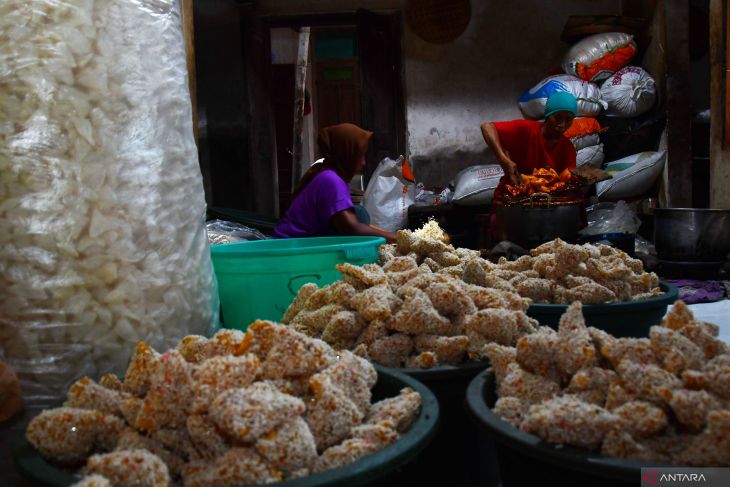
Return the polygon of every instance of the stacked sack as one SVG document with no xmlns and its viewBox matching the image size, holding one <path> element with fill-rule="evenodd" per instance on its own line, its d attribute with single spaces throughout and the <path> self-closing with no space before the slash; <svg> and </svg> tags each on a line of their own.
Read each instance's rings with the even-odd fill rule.
<svg viewBox="0 0 730 487">
<path fill-rule="evenodd" d="M 604 161 L 603 145 L 599 135 L 602 130 L 601 126 L 595 118 L 587 117 L 579 117 L 574 120 L 572 125 L 564 134 L 572 142 L 576 152 L 576 166 L 579 167 L 586 165 L 591 167 L 600 168 Z"/>
<path fill-rule="evenodd" d="M 663 167 L 666 151 L 646 151 L 654 148 L 655 137 L 649 137 L 639 148 L 641 152 L 612 157 L 608 144 L 615 145 L 627 118 L 641 117 L 652 109 L 656 101 L 656 87 L 653 78 L 641 67 L 627 65 L 637 52 L 637 46 L 630 34 L 618 32 L 608 32 L 585 37 L 570 48 L 563 59 L 562 67 L 566 74 L 547 77 L 522 95 L 519 100 L 519 107 L 524 117 L 537 120 L 542 117 L 547 98 L 555 92 L 564 91 L 571 93 L 577 100 L 577 117 L 566 135 L 573 143 L 576 150 L 576 163 L 578 167 L 585 165 L 607 169 L 615 178 L 611 183 L 597 187 L 598 195 L 601 199 L 636 198 L 652 188 Z M 603 129 L 596 118 L 604 109 Z M 632 166 L 641 162 L 641 171 Z M 607 153 L 610 160 L 605 162 Z"/>
</svg>

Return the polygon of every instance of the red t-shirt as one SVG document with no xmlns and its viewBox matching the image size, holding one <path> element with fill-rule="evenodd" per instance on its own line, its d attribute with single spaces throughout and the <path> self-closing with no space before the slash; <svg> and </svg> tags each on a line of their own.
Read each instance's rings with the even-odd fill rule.
<svg viewBox="0 0 730 487">
<path fill-rule="evenodd" d="M 515 120 L 504 122 L 497 122 L 493 123 L 499 135 L 499 140 L 502 147 L 508 154 L 509 158 L 516 163 L 518 171 L 522 174 L 529 175 L 537 168 L 551 167 L 559 173 L 566 169 L 572 169 L 576 167 L 576 151 L 568 138 L 561 136 L 553 147 L 546 147 L 545 140 L 541 132 L 542 122 L 527 120 Z M 502 194 L 507 179 L 503 177 L 500 181 L 497 193 Z"/>
</svg>

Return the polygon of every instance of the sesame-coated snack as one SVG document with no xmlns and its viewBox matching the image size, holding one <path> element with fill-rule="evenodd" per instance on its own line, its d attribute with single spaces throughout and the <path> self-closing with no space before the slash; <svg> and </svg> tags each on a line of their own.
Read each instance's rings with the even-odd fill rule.
<svg viewBox="0 0 730 487">
<path fill-rule="evenodd" d="M 443 364 L 459 364 L 463 362 L 468 349 L 470 340 L 468 336 L 462 335 L 449 337 L 445 336 L 424 334 L 415 336 L 414 342 L 417 352 L 432 352 L 436 354 L 438 363 Z"/>
<path fill-rule="evenodd" d="M 346 311 L 346 308 L 338 304 L 327 304 L 317 309 L 305 309 L 300 312 L 290 321 L 289 325 L 294 329 L 302 333 L 314 336 L 321 334 L 328 324 L 332 317 L 343 311 Z"/>
<path fill-rule="evenodd" d="M 681 387 L 682 383 L 675 375 L 657 366 L 649 364 L 647 365 L 635 363 L 625 359 L 619 363 L 616 369 L 621 379 L 623 386 L 630 392 L 642 399 L 661 406 L 665 406 L 671 394 L 667 396 L 673 389 L 677 389 Z"/>
<path fill-rule="evenodd" d="M 402 333 L 396 333 L 376 340 L 365 349 L 369 359 L 379 364 L 389 367 L 401 367 L 415 348 L 412 336 Z"/>
<path fill-rule="evenodd" d="M 499 387 L 510 370 L 510 365 L 516 361 L 517 353 L 516 348 L 499 345 L 495 343 L 491 343 L 484 346 L 484 355 L 488 357 L 492 368 L 494 372 L 497 384 Z"/>
<path fill-rule="evenodd" d="M 234 329 L 221 329 L 208 341 L 206 354 L 208 358 L 217 356 L 228 355 L 233 355 L 237 356 L 244 353 L 243 346 L 245 335 L 242 331 Z"/>
<path fill-rule="evenodd" d="M 138 397 L 128 393 L 123 393 L 118 404 L 122 416 L 129 425 L 136 425 L 136 419 L 142 406 L 143 400 Z"/>
<path fill-rule="evenodd" d="M 349 399 L 341 388 L 335 385 L 329 377 L 317 373 L 310 380 L 311 397 L 307 401 L 307 410 L 305 419 L 315 439 L 318 451 L 323 451 L 327 448 L 337 444 L 347 437 L 351 428 L 361 423 L 365 416 L 353 401 Z"/>
<path fill-rule="evenodd" d="M 524 416 L 529 406 L 517 397 L 507 396 L 497 399 L 493 409 L 494 413 L 515 427 L 519 427 L 524 419 Z"/>
<path fill-rule="evenodd" d="M 361 267 L 346 263 L 336 265 L 337 270 L 344 276 L 344 280 L 358 290 L 362 290 L 369 287 L 387 283 L 387 278 L 382 268 L 376 264 L 366 264 Z"/>
<path fill-rule="evenodd" d="M 605 406 L 606 410 L 612 411 L 626 403 L 634 401 L 638 399 L 636 395 L 629 392 L 618 381 L 610 384 L 606 397 Z"/>
<path fill-rule="evenodd" d="M 288 378 L 310 375 L 324 368 L 334 360 L 336 356 L 332 348 L 321 340 L 309 337 L 303 334 L 292 331 L 279 335 L 267 354 L 262 366 L 262 377 L 267 379 Z"/>
<path fill-rule="evenodd" d="M 628 432 L 617 429 L 613 429 L 606 434 L 601 447 L 601 452 L 603 455 L 623 458 L 629 458 L 647 462 L 660 463 L 666 464 L 671 461 L 670 456 L 659 452 L 653 449 L 648 445 L 637 442 Z"/>
<path fill-rule="evenodd" d="M 491 342 L 509 346 L 515 344 L 518 339 L 534 330 L 531 322 L 524 312 L 498 308 L 486 308 L 468 316 L 465 321 L 465 330 L 471 341 L 471 348 L 479 348 L 484 344 Z"/>
<path fill-rule="evenodd" d="M 669 405 L 672 411 L 679 422 L 690 431 L 699 432 L 707 425 L 707 417 L 710 411 L 723 409 L 723 403 L 721 399 L 709 392 L 702 390 L 674 389 L 671 393 L 671 398 L 669 401 Z"/>
<path fill-rule="evenodd" d="M 193 401 L 191 367 L 178 351 L 171 350 L 157 358 L 158 364 L 150 378 L 150 385 L 149 390 L 143 401 L 134 426 L 141 430 L 152 432 L 165 427 L 178 427 L 184 425 Z"/>
<path fill-rule="evenodd" d="M 337 350 L 353 348 L 358 338 L 367 326 L 367 322 L 360 318 L 356 313 L 349 311 L 341 311 L 331 317 L 321 334 L 321 339 Z"/>
<path fill-rule="evenodd" d="M 599 448 L 606 434 L 620 421 L 618 417 L 598 406 L 586 403 L 569 395 L 553 398 L 541 403 L 533 405 L 529 410 L 521 426 L 523 430 L 535 434 L 548 441 L 560 444 L 568 444 L 590 448 Z"/>
<path fill-rule="evenodd" d="M 400 437 L 396 429 L 396 424 L 388 420 L 384 420 L 374 424 L 365 424 L 352 428 L 350 432 L 350 438 L 361 438 L 376 444 L 381 448 L 389 445 L 393 443 Z"/>
<path fill-rule="evenodd" d="M 432 352 L 422 352 L 422 353 L 408 357 L 405 362 L 405 368 L 427 369 L 431 368 L 439 364 L 438 358 L 436 354 Z"/>
<path fill-rule="evenodd" d="M 247 387 L 228 389 L 219 395 L 211 404 L 209 410 L 210 418 L 223 433 L 234 439 L 244 442 L 250 442 L 275 428 L 280 424 L 304 413 L 305 406 L 301 399 L 282 393 L 272 385 L 265 382 L 257 382 Z"/>
<path fill-rule="evenodd" d="M 265 360 L 275 341 L 277 341 L 280 335 L 287 335 L 292 333 L 292 329 L 286 326 L 266 320 L 257 320 L 250 324 L 245 335 L 243 343 L 241 345 L 241 353 L 252 353 L 257 356 L 260 360 Z"/>
<path fill-rule="evenodd" d="M 223 436 L 218 430 L 212 420 L 206 415 L 191 415 L 187 417 L 186 426 L 189 435 L 196 452 L 199 457 L 204 460 L 211 460 L 222 455 L 230 449 L 230 447 Z"/>
<path fill-rule="evenodd" d="M 134 450 L 120 450 L 105 454 L 92 455 L 87 461 L 87 469 L 89 473 L 101 475 L 109 480 L 113 485 L 121 487 L 168 487 L 172 485 L 170 476 L 166 465 L 159 457 L 142 448 Z"/>
<path fill-rule="evenodd" d="M 377 424 L 383 421 L 389 421 L 395 425 L 395 429 L 399 432 L 403 432 L 407 430 L 415 419 L 421 406 L 421 399 L 420 394 L 407 387 L 401 390 L 398 396 L 385 399 L 373 404 L 365 420 L 365 424 Z"/>
<path fill-rule="evenodd" d="M 637 439 L 653 436 L 660 433 L 667 427 L 668 423 L 667 416 L 663 410 L 645 401 L 632 401 L 624 404 L 611 411 L 621 419 L 623 429 Z"/>
<path fill-rule="evenodd" d="M 102 376 L 99 380 L 99 385 L 108 389 L 119 392 L 123 391 L 123 384 L 119 378 L 119 377 L 112 373 Z"/>
<path fill-rule="evenodd" d="M 651 345 L 655 355 L 661 363 L 662 368 L 675 374 L 681 374 L 685 369 L 696 370 L 700 370 L 705 362 L 704 352 L 700 348 L 687 338 L 681 334 L 668 328 L 660 327 L 653 327 L 650 331 L 650 337 Z"/>
<path fill-rule="evenodd" d="M 433 283 L 424 289 L 425 292 L 435 309 L 443 316 L 451 318 L 457 318 L 477 312 L 477 308 L 469 294 L 462 284 L 457 281 L 452 281 L 443 283 L 437 282 Z"/>
<path fill-rule="evenodd" d="M 595 404 L 604 407 L 611 384 L 618 381 L 618 375 L 612 370 L 599 367 L 591 367 L 580 370 L 574 374 L 565 390 L 587 402 Z"/>
<path fill-rule="evenodd" d="M 511 281 L 517 293 L 524 297 L 530 298 L 537 303 L 550 303 L 553 299 L 553 289 L 551 281 L 537 277 L 527 277 L 517 282 Z"/>
<path fill-rule="evenodd" d="M 516 347 L 517 352 L 516 359 L 517 363 L 524 369 L 529 372 L 548 378 L 557 379 L 557 371 L 554 352 L 558 339 L 558 334 L 552 329 L 548 327 L 540 327 L 536 333 L 526 335 L 517 340 Z"/>
<path fill-rule="evenodd" d="M 401 299 L 392 292 L 391 288 L 386 284 L 371 287 L 353 296 L 350 302 L 355 311 L 357 311 L 364 320 L 368 322 L 375 320 L 387 320 L 402 303 Z"/>
<path fill-rule="evenodd" d="M 132 358 L 125 374 L 123 385 L 124 391 L 129 392 L 139 397 L 143 396 L 149 388 L 151 376 L 158 364 L 159 354 L 149 345 L 141 341 L 136 344 L 135 353 Z"/>
<path fill-rule="evenodd" d="M 132 428 L 128 428 L 122 433 L 116 446 L 115 451 L 126 450 L 145 450 L 155 455 L 164 462 L 171 477 L 175 478 L 179 476 L 185 463 L 185 459 L 173 452 L 169 450 L 159 441 L 149 437 L 140 434 Z"/>
<path fill-rule="evenodd" d="M 378 444 L 363 438 L 352 438 L 346 440 L 339 444 L 327 448 L 317 459 L 314 463 L 313 468 L 313 472 L 319 472 L 343 466 L 353 462 L 380 449 Z"/>
<path fill-rule="evenodd" d="M 377 381 L 377 372 L 371 363 L 349 351 L 343 350 L 340 354 L 339 358 L 332 364 L 321 372 L 311 377 L 326 377 L 332 384 L 340 389 L 358 408 L 364 415 L 368 412 L 371 402 L 371 389 Z"/>
<path fill-rule="evenodd" d="M 100 435 L 104 426 L 104 414 L 99 411 L 63 407 L 44 411 L 30 421 L 26 431 L 26 436 L 32 445 L 40 452 L 42 456 L 56 463 L 66 465 L 73 465 L 84 461 L 88 455 L 98 447 Z M 117 438 L 123 428 L 122 422 L 118 419 L 116 434 Z"/>
<path fill-rule="evenodd" d="M 277 482 L 283 479 L 282 472 L 270 465 L 252 448 L 238 447 L 229 450 L 224 454 L 211 462 L 190 462 L 183 473 L 184 487 L 235 487 L 249 485 L 257 485 Z"/>
<path fill-rule="evenodd" d="M 530 373 L 522 369 L 515 363 L 511 363 L 508 367 L 507 371 L 498 388 L 498 393 L 500 397 L 516 397 L 522 400 L 526 404 L 535 404 L 552 397 L 561 389 L 558 383 L 545 377 Z"/>
<path fill-rule="evenodd" d="M 232 355 L 212 357 L 204 362 L 194 371 L 193 376 L 192 392 L 194 396 L 192 411 L 196 413 L 206 413 L 209 406 L 218 395 L 228 389 L 245 387 L 253 383 L 257 378 L 260 372 L 260 360 L 252 353 L 239 356 Z"/>
<path fill-rule="evenodd" d="M 730 346 L 722 340 L 718 339 L 716 335 L 713 335 L 714 330 L 708 327 L 703 323 L 693 322 L 695 323 L 689 323 L 681 328 L 679 332 L 700 348 L 704 352 L 705 359 L 709 360 L 719 355 L 730 354 Z"/>
<path fill-rule="evenodd" d="M 297 417 L 280 425 L 275 429 L 260 437 L 255 444 L 255 449 L 268 463 L 284 472 L 289 472 L 308 467 L 317 459 L 317 450 L 315 440 L 306 422 L 301 417 Z"/>
<path fill-rule="evenodd" d="M 288 324 L 294 316 L 302 310 L 305 304 L 311 295 L 318 290 L 318 286 L 314 283 L 306 283 L 301 286 L 294 300 L 289 307 L 281 320 L 282 323 Z"/>
<path fill-rule="evenodd" d="M 209 340 L 205 337 L 198 335 L 189 335 L 182 338 L 178 344 L 176 349 L 183 357 L 187 362 L 194 364 L 198 364 L 208 358 L 209 345 L 208 344 Z"/>
<path fill-rule="evenodd" d="M 572 375 L 582 369 L 592 367 L 596 364 L 597 358 L 597 354 L 590 335 L 587 328 L 567 328 L 561 325 L 558 331 L 558 337 L 555 349 L 555 361 L 558 372 L 564 382 L 568 381 Z"/>
<path fill-rule="evenodd" d="M 65 407 L 95 410 L 108 414 L 122 415 L 119 405 L 120 399 L 120 393 L 114 390 L 109 389 L 98 384 L 88 377 L 83 377 L 71 386 L 67 394 L 67 399 L 64 404 Z"/>
<path fill-rule="evenodd" d="M 435 334 L 451 334 L 453 327 L 452 323 L 445 317 L 440 315 L 431 302 L 427 294 L 419 289 L 413 288 L 408 291 L 401 307 L 395 316 L 395 320 L 391 324 L 391 329 L 398 332 L 414 335 L 426 333 Z"/>
<path fill-rule="evenodd" d="M 692 442 L 683 451 L 679 452 L 676 458 L 678 462 L 691 465 L 714 466 L 730 466 L 730 412 L 727 408 L 722 410 L 715 410 L 708 413 L 707 420 L 707 426 L 703 432 L 693 438 Z"/>
</svg>

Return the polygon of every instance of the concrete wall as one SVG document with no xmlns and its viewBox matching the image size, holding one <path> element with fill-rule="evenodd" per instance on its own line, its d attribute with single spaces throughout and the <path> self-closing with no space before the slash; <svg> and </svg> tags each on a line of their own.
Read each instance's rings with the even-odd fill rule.
<svg viewBox="0 0 730 487">
<path fill-rule="evenodd" d="M 621 0 L 471 0 L 472 18 L 465 32 L 454 42 L 443 45 L 427 43 L 416 36 L 405 22 L 403 28 L 404 74 L 407 128 L 407 156 L 412 163 L 418 179 L 428 185 L 445 185 L 462 169 L 471 165 L 490 163 L 493 159 L 482 139 L 479 129 L 481 122 L 522 118 L 516 103 L 520 94 L 548 75 L 550 70 L 558 67 L 568 46 L 560 40 L 562 28 L 570 15 L 620 14 Z M 260 15 L 287 15 L 354 11 L 361 6 L 377 12 L 403 9 L 406 0 L 375 0 L 367 3 L 350 0 L 260 0 L 255 4 Z"/>
</svg>

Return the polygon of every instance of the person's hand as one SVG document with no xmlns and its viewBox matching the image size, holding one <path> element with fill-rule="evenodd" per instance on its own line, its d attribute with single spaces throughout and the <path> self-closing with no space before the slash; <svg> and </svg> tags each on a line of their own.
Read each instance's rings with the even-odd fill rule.
<svg viewBox="0 0 730 487">
<path fill-rule="evenodd" d="M 516 165 L 512 160 L 508 160 L 503 163 L 503 169 L 507 178 L 508 183 L 511 185 L 517 185 L 521 184 L 521 177 Z"/>
</svg>

